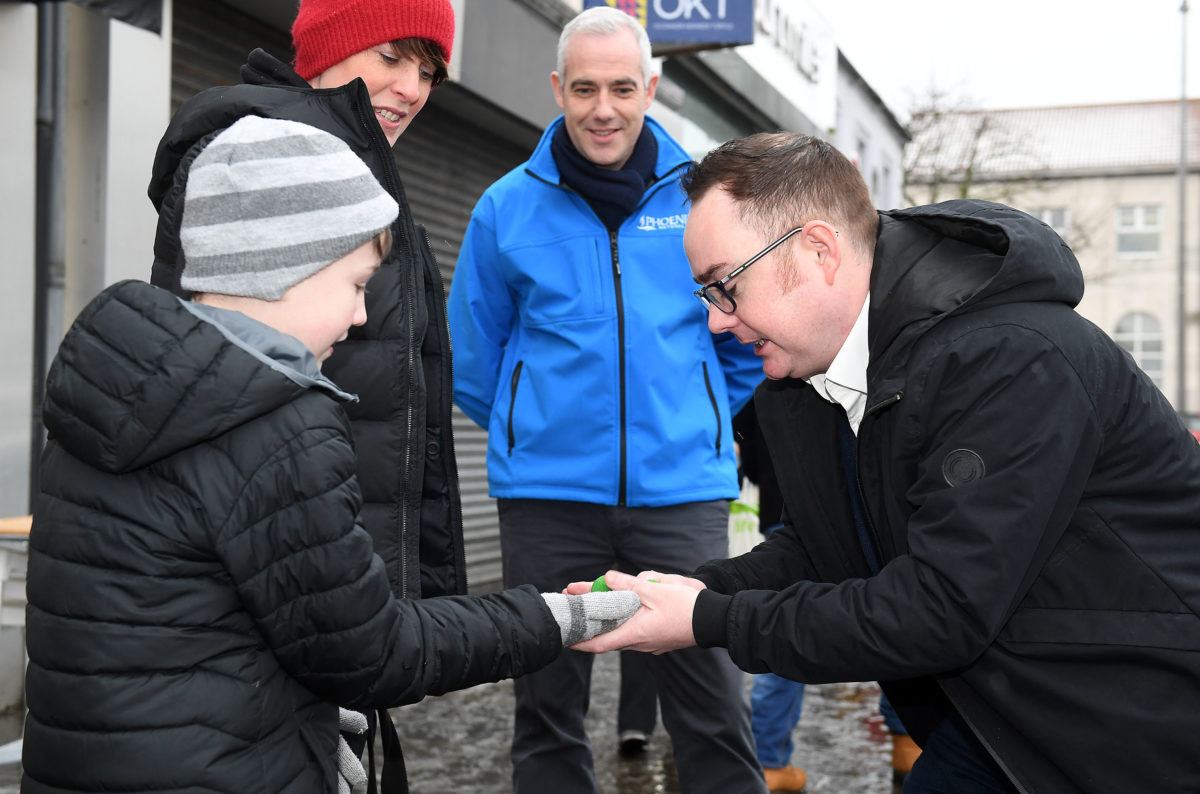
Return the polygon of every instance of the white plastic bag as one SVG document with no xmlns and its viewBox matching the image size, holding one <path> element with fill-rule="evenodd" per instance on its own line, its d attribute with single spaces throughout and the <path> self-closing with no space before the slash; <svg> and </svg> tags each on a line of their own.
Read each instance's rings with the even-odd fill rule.
<svg viewBox="0 0 1200 794">
<path fill-rule="evenodd" d="M 754 484 L 746 482 L 738 499 L 730 503 L 728 553 L 730 557 L 738 556 L 749 551 L 763 539 L 759 529 L 758 489 Z"/>
</svg>

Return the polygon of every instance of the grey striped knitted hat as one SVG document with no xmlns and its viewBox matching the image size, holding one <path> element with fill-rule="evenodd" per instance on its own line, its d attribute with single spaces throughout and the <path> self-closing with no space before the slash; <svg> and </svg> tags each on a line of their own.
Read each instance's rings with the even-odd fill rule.
<svg viewBox="0 0 1200 794">
<path fill-rule="evenodd" d="M 398 203 L 383 189 L 362 160 L 337 137 L 313 127 L 293 121 L 244 116 L 214 138 L 195 159 L 187 178 L 180 236 L 185 262 L 179 285 L 185 290 L 277 300 L 296 284 L 362 245 L 389 226 L 398 215 Z"/>
</svg>

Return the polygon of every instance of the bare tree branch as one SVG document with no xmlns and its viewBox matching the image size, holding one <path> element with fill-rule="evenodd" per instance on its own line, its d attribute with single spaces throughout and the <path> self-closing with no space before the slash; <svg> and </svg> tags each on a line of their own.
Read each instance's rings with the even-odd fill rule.
<svg viewBox="0 0 1200 794">
<path fill-rule="evenodd" d="M 1026 195 L 1041 184 L 1044 165 L 1030 136 L 1006 122 L 1005 113 L 972 108 L 968 100 L 932 86 L 925 95 L 915 100 L 907 129 L 912 139 L 906 150 L 904 166 L 904 197 L 910 204 L 931 203 L 947 198 L 977 198 L 1010 203 L 1019 195 Z"/>
</svg>

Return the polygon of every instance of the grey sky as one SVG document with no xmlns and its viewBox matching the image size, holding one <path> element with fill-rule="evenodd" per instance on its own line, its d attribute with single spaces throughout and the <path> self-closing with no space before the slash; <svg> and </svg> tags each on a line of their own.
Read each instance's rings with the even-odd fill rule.
<svg viewBox="0 0 1200 794">
<path fill-rule="evenodd" d="M 810 0 L 834 28 L 842 51 L 895 111 L 905 117 L 914 96 L 928 96 L 930 84 L 972 101 L 972 106 L 994 109 L 1013 107 L 1178 99 L 1181 91 L 1182 0 L 1005 0 Z M 1188 96 L 1200 97 L 1200 0 L 1191 0 L 1187 17 Z"/>
</svg>

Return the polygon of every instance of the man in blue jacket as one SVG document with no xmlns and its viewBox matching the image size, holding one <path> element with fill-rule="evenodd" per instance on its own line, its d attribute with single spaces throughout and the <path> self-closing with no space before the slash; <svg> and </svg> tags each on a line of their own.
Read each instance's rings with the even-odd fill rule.
<svg viewBox="0 0 1200 794">
<path fill-rule="evenodd" d="M 551 83 L 564 115 L 549 126 L 530 159 L 487 189 L 472 214 L 450 292 L 448 313 L 454 347 L 455 402 L 489 433 L 489 492 L 498 499 L 505 583 L 540 583 L 552 590 L 615 567 L 686 572 L 708 559 L 727 555 L 728 500 L 739 495 L 731 417 L 748 399 L 763 374 L 752 350 L 728 334 L 713 335 L 688 289 L 691 276 L 681 241 L 689 209 L 678 182 L 691 160 L 657 123 L 644 115 L 657 88 L 646 33 L 632 17 L 609 7 L 584 11 L 563 30 Z M 685 792 L 764 792 L 749 728 L 742 675 L 720 651 L 695 648 L 653 659 L 665 727 L 671 735 L 681 786 Z M 512 752 L 516 792 L 591 792 L 596 789 L 585 723 L 592 657 L 571 651 L 545 671 L 516 683 L 516 719 Z"/>
</svg>

